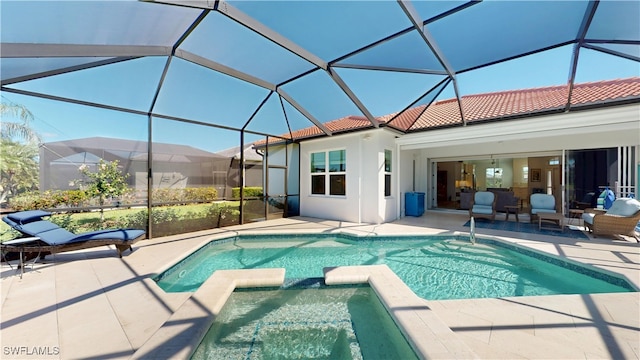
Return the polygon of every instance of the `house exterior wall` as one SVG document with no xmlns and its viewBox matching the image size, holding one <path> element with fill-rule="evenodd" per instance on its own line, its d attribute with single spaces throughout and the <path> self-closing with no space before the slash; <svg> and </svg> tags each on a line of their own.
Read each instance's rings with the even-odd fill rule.
<svg viewBox="0 0 640 360">
<path fill-rule="evenodd" d="M 382 223 L 394 220 L 398 218 L 397 207 L 397 201 L 398 197 L 395 173 L 398 173 L 397 152 L 395 148 L 395 134 L 389 131 L 380 129 L 376 131 L 365 132 L 365 135 L 360 137 L 362 144 L 361 162 L 363 171 L 362 216 L 361 222 L 368 223 Z M 390 196 L 385 196 L 385 150 L 391 151 L 391 192 Z M 371 135 L 368 139 L 366 135 Z"/>
<path fill-rule="evenodd" d="M 356 133 L 339 135 L 316 139 L 303 142 L 300 147 L 300 215 L 314 217 L 360 223 L 381 223 L 391 221 L 397 218 L 397 185 L 393 184 L 397 178 L 396 174 L 398 170 L 394 133 L 381 129 Z M 342 196 L 311 195 L 311 153 L 328 151 L 346 149 L 346 194 Z M 391 150 L 395 157 L 392 161 L 392 194 L 388 197 L 384 197 L 384 153 L 384 149 Z"/>
<path fill-rule="evenodd" d="M 401 164 L 406 167 L 416 158 L 416 179 L 429 179 L 429 181 L 416 181 L 416 191 L 427 192 L 427 204 L 432 204 L 432 199 L 435 195 L 431 189 L 435 187 L 433 180 L 435 171 L 430 164 L 435 159 L 442 161 L 464 158 L 487 158 L 492 155 L 503 154 L 527 154 L 527 156 L 543 156 L 551 154 L 562 154 L 563 150 L 610 148 L 621 146 L 635 146 L 637 159 L 640 146 L 640 104 L 627 105 L 549 115 L 483 125 L 452 128 L 405 135 L 396 140 L 400 150 Z M 409 181 L 401 181 L 400 191 L 410 191 Z M 405 167 L 400 174 L 404 177 L 410 177 L 410 172 Z M 636 167 L 640 170 L 640 162 L 636 160 Z M 638 195 L 638 183 L 634 192 Z"/>
<path fill-rule="evenodd" d="M 436 170 L 433 164 L 434 159 L 451 161 L 461 158 L 488 158 L 492 155 L 506 154 L 533 157 L 537 157 L 562 154 L 563 150 L 607 148 L 621 146 L 636 146 L 636 160 L 640 149 L 640 105 L 635 104 L 608 108 L 557 114 L 476 126 L 459 127 L 405 135 L 400 135 L 387 128 L 374 129 L 307 140 L 300 143 L 299 172 L 300 215 L 319 218 L 360 223 L 384 223 L 405 216 L 404 195 L 410 191 L 425 192 L 425 207 L 429 207 L 436 195 L 431 189 Z M 341 149 L 347 150 L 346 196 L 324 196 L 311 194 L 310 153 L 323 152 Z M 392 192 L 390 197 L 384 197 L 384 149 L 391 150 L 393 154 L 392 173 Z M 289 162 L 297 165 L 297 157 Z M 640 161 L 636 165 L 640 172 Z"/>
</svg>

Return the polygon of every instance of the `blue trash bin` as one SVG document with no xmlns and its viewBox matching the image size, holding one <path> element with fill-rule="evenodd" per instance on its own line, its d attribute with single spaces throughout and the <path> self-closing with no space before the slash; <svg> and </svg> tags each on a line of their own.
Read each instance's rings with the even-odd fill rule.
<svg viewBox="0 0 640 360">
<path fill-rule="evenodd" d="M 416 216 L 418 217 L 423 215 L 425 207 L 425 193 L 421 192 L 406 192 L 405 195 L 405 216 Z"/>
</svg>

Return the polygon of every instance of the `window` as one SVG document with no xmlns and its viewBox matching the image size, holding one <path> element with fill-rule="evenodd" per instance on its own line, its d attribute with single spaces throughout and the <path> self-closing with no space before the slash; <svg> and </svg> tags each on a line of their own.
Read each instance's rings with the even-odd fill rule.
<svg viewBox="0 0 640 360">
<path fill-rule="evenodd" d="M 392 151 L 390 150 L 385 150 L 384 155 L 385 155 L 384 162 L 384 196 L 391 196 L 391 183 L 392 161 Z"/>
<path fill-rule="evenodd" d="M 312 153 L 311 156 L 311 194 L 325 194 L 325 186 L 326 168 L 325 163 L 326 165 L 325 153 L 324 152 L 320 153 Z"/>
<path fill-rule="evenodd" d="M 486 171 L 486 187 L 489 188 L 498 188 L 502 187 L 502 172 L 503 174 L 502 168 L 493 167 L 491 168 L 487 168 Z"/>
<path fill-rule="evenodd" d="M 335 151 L 311 153 L 311 193 L 317 195 L 346 195 L 346 150 L 335 150 Z M 327 193 L 327 181 L 329 185 Z"/>
</svg>

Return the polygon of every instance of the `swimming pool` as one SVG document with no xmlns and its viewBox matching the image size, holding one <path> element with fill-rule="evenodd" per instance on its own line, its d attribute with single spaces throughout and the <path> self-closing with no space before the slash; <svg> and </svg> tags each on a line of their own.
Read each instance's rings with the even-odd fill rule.
<svg viewBox="0 0 640 360">
<path fill-rule="evenodd" d="M 302 279 L 322 277 L 324 267 L 356 265 L 386 264 L 420 297 L 431 300 L 446 299 L 461 299 L 566 294 L 576 294 L 637 291 L 623 279 L 587 266 L 583 266 L 516 246 L 489 239 L 477 238 L 475 246 L 462 236 L 430 236 L 358 237 L 345 234 L 319 234 L 297 235 L 243 235 L 212 241 L 177 264 L 155 278 L 159 286 L 168 292 L 195 291 L 215 270 L 230 269 L 285 268 L 287 279 Z"/>
<path fill-rule="evenodd" d="M 319 359 L 417 359 L 416 355 L 370 286 L 301 289 L 234 291 L 192 355 L 191 360 L 210 359 L 292 359 L 296 358 Z"/>
</svg>

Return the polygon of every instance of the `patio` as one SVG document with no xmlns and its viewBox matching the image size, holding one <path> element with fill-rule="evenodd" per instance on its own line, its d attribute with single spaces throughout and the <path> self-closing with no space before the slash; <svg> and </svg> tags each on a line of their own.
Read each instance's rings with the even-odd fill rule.
<svg viewBox="0 0 640 360">
<path fill-rule="evenodd" d="M 139 242 L 132 253 L 119 259 L 110 251 L 99 249 L 57 255 L 27 271 L 21 280 L 6 264 L 2 268 L 2 334 L 3 358 L 75 359 L 80 358 L 130 358 L 191 295 L 180 293 L 165 293 L 149 278 L 167 266 L 217 236 L 243 231 L 266 233 L 279 232 L 346 232 L 358 234 L 437 234 L 469 231 L 463 226 L 468 216 L 459 213 L 430 211 L 421 217 L 406 217 L 394 222 L 378 225 L 365 225 L 298 217 L 270 221 Z M 425 301 L 426 305 L 480 358 L 639 358 L 640 296 L 636 293 L 568 295 L 469 300 Z M 585 240 L 527 234 L 519 234 L 519 238 L 510 238 L 517 233 L 482 229 L 477 235 L 494 236 L 542 251 L 555 254 L 621 274 L 636 286 L 640 288 L 640 254 L 637 243 L 601 238 Z"/>
<path fill-rule="evenodd" d="M 410 190 L 431 192 L 432 161 L 475 157 L 553 155 L 592 149 L 617 149 L 630 166 L 628 188 L 638 194 L 638 147 L 640 33 L 637 26 L 638 3 L 621 1 L 497 2 L 356 1 L 252 2 L 227 0 L 46 2 L 2 1 L 0 54 L 0 88 L 4 103 L 33 110 L 33 129 L 44 136 L 35 149 L 41 159 L 62 167 L 58 184 L 44 179 L 53 166 L 40 167 L 39 190 L 66 190 L 79 165 L 111 158 L 133 163 L 129 185 L 145 195 L 140 201 L 150 212 L 160 201 L 152 191 L 162 186 L 216 187 L 216 199 L 227 198 L 233 187 L 250 185 L 243 172 L 251 166 L 267 177 L 255 179 L 266 190 L 265 219 L 269 200 L 289 198 L 295 213 L 313 217 L 293 217 L 158 238 L 150 219 L 146 230 L 152 239 L 141 241 L 121 259 L 100 248 L 55 255 L 19 276 L 4 263 L 0 270 L 2 359 L 130 359 L 192 295 L 188 293 L 164 293 L 151 277 L 214 238 L 242 231 L 271 232 L 347 232 L 359 234 L 437 234 L 469 231 L 466 213 L 429 211 L 423 217 L 403 217 L 401 195 Z M 547 296 L 470 300 L 424 301 L 434 314 L 479 358 L 640 358 L 640 292 L 631 293 Z M 640 289 L 640 253 L 637 243 L 591 237 L 587 239 L 478 228 L 478 234 L 492 236 L 622 274 Z M 310 194 L 311 165 L 305 160 L 325 152 L 327 165 L 333 149 L 342 149 L 344 179 L 351 189 Z M 553 95 L 520 107 L 480 109 L 491 101 L 477 96 L 506 92 L 519 97 L 526 88 Z M 265 144 L 262 170 L 238 151 L 251 144 Z M 601 96 L 582 91 L 595 82 L 602 86 Z M 427 116 L 440 103 L 449 115 Z M 270 141 L 295 142 L 278 148 Z M 88 141 L 93 151 L 75 145 Z M 198 164 L 213 158 L 210 168 Z M 228 173 L 212 163 L 224 163 Z"/>
</svg>

